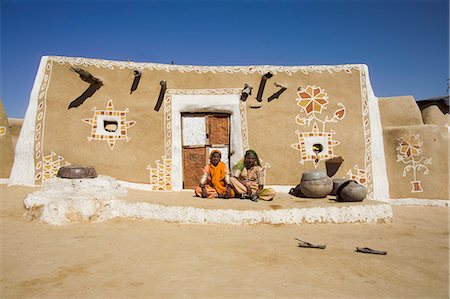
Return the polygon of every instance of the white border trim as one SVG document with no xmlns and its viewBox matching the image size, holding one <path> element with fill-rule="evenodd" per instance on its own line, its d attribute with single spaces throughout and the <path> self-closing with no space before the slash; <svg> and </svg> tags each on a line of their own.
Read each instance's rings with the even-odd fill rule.
<svg viewBox="0 0 450 299">
<path fill-rule="evenodd" d="M 397 199 L 388 199 L 378 200 L 380 201 L 388 203 L 395 206 L 397 205 L 408 206 L 423 206 L 444 207 L 450 207 L 450 200 L 440 199 L 433 199 L 411 198 L 399 198 Z"/>
<path fill-rule="evenodd" d="M 212 95 L 171 95 L 172 99 L 172 170 L 172 190 L 182 190 L 182 166 L 181 121 L 181 113 L 189 112 L 196 113 L 208 112 L 215 113 L 230 113 L 230 138 L 230 153 L 235 152 L 230 158 L 230 165 L 235 165 L 243 155 L 244 146 L 242 142 L 242 135 L 240 111 L 239 105 L 240 105 L 239 95 L 235 94 L 231 94 L 219 95 L 216 94 Z"/>
<path fill-rule="evenodd" d="M 137 183 L 119 180 L 117 180 L 120 184 L 121 185 L 126 188 L 129 189 L 144 191 L 159 192 L 163 192 L 165 193 L 169 191 L 165 190 L 153 190 L 154 186 L 149 184 L 143 183 Z"/>
<path fill-rule="evenodd" d="M 10 180 L 8 177 L 8 179 L 4 178 L 0 178 L 0 184 L 9 184 Z"/>
<path fill-rule="evenodd" d="M 362 66 L 366 74 L 366 83 L 368 100 L 371 135 L 371 153 L 372 159 L 371 163 L 372 167 L 373 197 L 374 200 L 378 200 L 384 198 L 389 198 L 389 185 L 387 172 L 383 138 L 383 134 L 380 114 L 378 102 L 378 98 L 375 96 L 370 82 L 368 66 L 363 64 Z"/>
<path fill-rule="evenodd" d="M 44 55 L 41 59 L 30 97 L 22 128 L 15 148 L 15 157 L 13 167 L 11 173 L 9 185 L 24 185 L 35 186 L 35 181 L 34 148 L 36 117 L 39 92 L 45 73 L 47 64 L 49 57 Z"/>
<path fill-rule="evenodd" d="M 75 57 L 51 56 L 50 59 L 60 64 L 69 63 L 70 65 L 93 66 L 99 68 L 108 68 L 114 71 L 115 67 L 122 69 L 126 68 L 131 69 L 141 69 L 160 70 L 168 72 L 173 71 L 177 71 L 181 73 L 189 72 L 204 73 L 227 73 L 231 74 L 236 73 L 252 74 L 255 73 L 264 74 L 268 72 L 276 73 L 283 72 L 290 76 L 298 71 L 307 74 L 313 72 L 319 73 L 326 72 L 339 72 L 344 71 L 349 74 L 354 70 L 361 70 L 361 64 L 327 65 L 291 66 L 276 66 L 266 65 L 244 66 L 206 66 L 184 65 L 174 65 L 166 64 L 148 63 L 125 61 L 119 61 L 87 58 Z"/>
</svg>

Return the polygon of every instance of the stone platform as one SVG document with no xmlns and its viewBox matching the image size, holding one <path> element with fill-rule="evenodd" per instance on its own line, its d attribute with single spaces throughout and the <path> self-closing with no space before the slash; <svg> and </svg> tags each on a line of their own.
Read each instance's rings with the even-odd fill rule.
<svg viewBox="0 0 450 299">
<path fill-rule="evenodd" d="M 267 202 L 263 201 L 255 202 L 233 198 L 228 200 L 222 199 L 204 199 L 193 196 L 193 191 L 170 192 L 142 191 L 127 189 L 116 180 L 106 176 L 99 176 L 98 178 L 73 180 L 56 178 L 44 185 L 42 189 L 27 196 L 24 202 L 29 215 L 46 223 L 58 225 L 74 222 L 87 221 L 97 222 L 115 218 L 133 218 L 195 224 L 292 224 L 315 223 L 369 223 L 390 222 L 393 216 L 391 205 L 386 203 L 367 200 L 357 203 L 339 203 L 327 198 L 317 199 L 297 198 L 285 193 L 279 193 L 273 201 Z"/>
</svg>

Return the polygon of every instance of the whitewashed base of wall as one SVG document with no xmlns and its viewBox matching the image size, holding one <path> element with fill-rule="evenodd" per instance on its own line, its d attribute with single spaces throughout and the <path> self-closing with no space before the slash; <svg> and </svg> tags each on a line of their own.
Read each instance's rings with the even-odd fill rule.
<svg viewBox="0 0 450 299">
<path fill-rule="evenodd" d="M 24 201 L 27 211 L 26 216 L 33 219 L 37 218 L 43 222 L 56 225 L 86 221 L 99 222 L 114 218 L 133 218 L 193 224 L 229 224 L 233 225 L 250 224 L 292 224 L 315 223 L 368 223 L 391 222 L 393 215 L 390 204 L 344 206 L 340 207 L 325 207 L 299 208 L 272 210 L 243 210 L 221 209 L 207 209 L 190 207 L 170 206 L 141 202 L 128 202 L 117 198 L 127 194 L 126 189 L 115 179 L 105 176 L 100 176 L 94 179 L 69 180 L 56 178 L 44 184 L 43 189 L 27 196 Z"/>
</svg>

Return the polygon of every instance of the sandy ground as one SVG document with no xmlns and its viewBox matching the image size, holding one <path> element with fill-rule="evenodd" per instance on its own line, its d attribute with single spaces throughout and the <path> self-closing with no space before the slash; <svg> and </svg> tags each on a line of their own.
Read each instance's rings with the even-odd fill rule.
<svg viewBox="0 0 450 299">
<path fill-rule="evenodd" d="M 88 223 L 53 226 L 24 218 L 23 197 L 37 188 L 0 186 L 1 248 L 0 298 L 147 298 L 210 297 L 319 298 L 449 298 L 449 208 L 394 206 L 394 222 L 390 224 L 317 224 L 272 226 L 268 225 L 187 225 L 127 219 L 120 219 L 96 224 Z M 354 252 L 355 246 L 365 246 L 388 251 L 386 256 L 369 255 Z M 298 248 L 295 237 L 314 243 L 327 245 L 326 250 Z"/>
</svg>

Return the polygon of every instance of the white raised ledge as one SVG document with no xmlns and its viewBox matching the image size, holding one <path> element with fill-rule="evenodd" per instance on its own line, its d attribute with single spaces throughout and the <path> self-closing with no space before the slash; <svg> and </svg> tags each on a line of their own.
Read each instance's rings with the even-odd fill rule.
<svg viewBox="0 0 450 299">
<path fill-rule="evenodd" d="M 410 198 L 388 199 L 384 198 L 384 199 L 375 198 L 371 200 L 387 203 L 391 205 L 406 205 L 425 206 L 446 207 L 450 207 L 450 200 L 440 199 L 428 199 Z M 152 186 L 148 184 L 127 182 L 118 180 L 121 185 L 129 189 L 144 191 L 161 192 L 168 192 L 161 190 L 152 190 Z M 266 187 L 270 188 L 274 190 L 279 193 L 289 193 L 290 189 L 295 186 L 275 185 L 267 185 Z M 193 191 L 193 189 L 184 189 L 176 191 L 174 190 L 170 192 L 187 191 Z"/>
<path fill-rule="evenodd" d="M 40 220 L 49 224 L 60 225 L 81 220 L 99 222 L 114 218 L 134 218 L 150 220 L 196 224 L 229 224 L 233 225 L 250 224 L 291 224 L 314 223 L 368 223 L 391 222 L 393 215 L 391 206 L 388 204 L 335 207 L 299 208 L 274 210 L 246 210 L 242 211 L 229 209 L 220 209 L 210 210 L 201 208 L 174 206 L 167 206 L 142 202 L 132 203 L 120 200 L 101 200 L 94 198 L 62 198 L 44 201 L 40 198 L 36 198 L 32 193 L 26 200 L 27 209 L 41 208 Z"/>
<path fill-rule="evenodd" d="M 391 205 L 401 205 L 406 206 L 404 205 L 420 206 L 424 206 L 445 207 L 450 207 L 450 202 L 449 200 L 441 199 L 429 199 L 409 198 L 401 198 L 397 199 L 387 199 L 377 200 L 379 201 L 387 203 Z"/>
<path fill-rule="evenodd" d="M 43 191 L 37 191 L 27 196 L 24 201 L 25 206 L 28 211 L 39 218 L 43 222 L 56 225 L 62 225 L 70 222 L 85 221 L 99 222 L 114 218 L 122 217 L 194 224 L 229 224 L 233 225 L 250 224 L 291 224 L 314 223 L 366 223 L 391 222 L 393 214 L 390 204 L 360 205 L 334 207 L 295 208 L 291 209 L 269 210 L 248 210 L 218 209 L 212 210 L 200 208 L 162 205 L 142 202 L 128 202 L 116 198 L 127 194 L 126 189 L 113 178 L 100 175 L 97 179 L 89 179 L 71 180 L 55 178 L 44 184 Z"/>
</svg>

